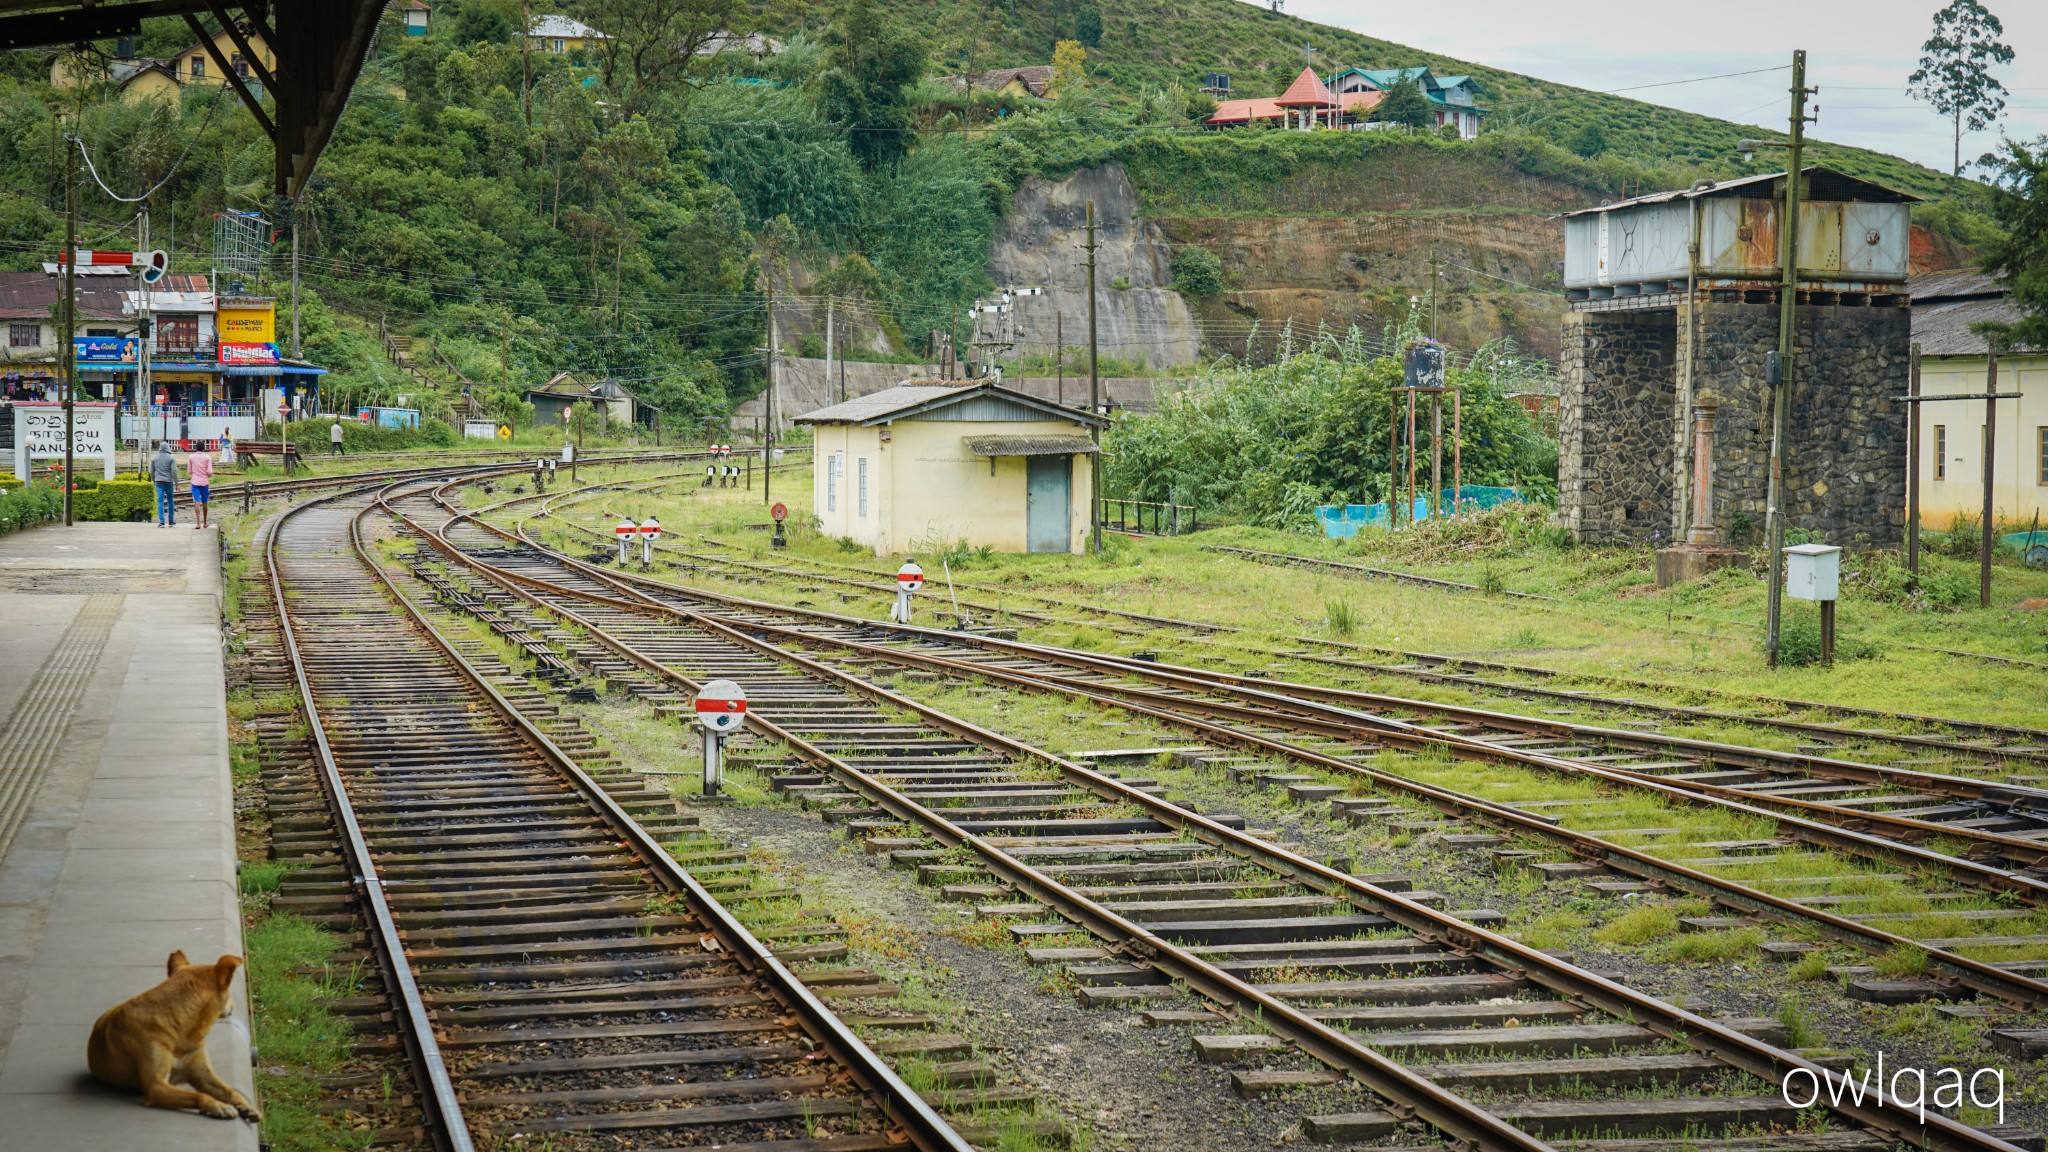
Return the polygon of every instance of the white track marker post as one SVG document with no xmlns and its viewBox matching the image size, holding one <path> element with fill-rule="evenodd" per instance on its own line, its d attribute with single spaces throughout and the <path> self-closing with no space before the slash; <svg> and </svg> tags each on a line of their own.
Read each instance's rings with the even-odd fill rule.
<svg viewBox="0 0 2048 1152">
<path fill-rule="evenodd" d="M 618 543 L 618 562 L 622 567 L 627 563 L 629 542 L 634 538 L 638 531 L 638 526 L 631 519 L 622 519 L 615 528 L 615 533 Z"/>
<path fill-rule="evenodd" d="M 891 610 L 890 619 L 895 623 L 910 624 L 911 616 L 910 600 L 912 594 L 923 588 L 924 576 L 922 568 L 913 560 L 906 560 L 897 573 L 897 599 Z"/>
<path fill-rule="evenodd" d="M 638 530 L 642 546 L 642 565 L 643 569 L 651 566 L 651 555 L 652 545 L 661 536 L 661 528 L 656 518 L 651 516 L 640 523 Z"/>
<path fill-rule="evenodd" d="M 694 709 L 703 733 L 703 796 L 718 796 L 721 787 L 723 743 L 726 734 L 738 730 L 745 721 L 747 705 L 743 689 L 731 680 L 717 679 L 704 685 L 694 700 Z"/>
</svg>

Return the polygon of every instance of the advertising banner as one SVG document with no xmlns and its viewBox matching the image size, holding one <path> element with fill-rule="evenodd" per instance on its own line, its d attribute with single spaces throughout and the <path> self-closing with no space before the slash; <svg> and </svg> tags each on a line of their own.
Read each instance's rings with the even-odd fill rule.
<svg viewBox="0 0 2048 1152">
<path fill-rule="evenodd" d="M 273 343 L 234 343 L 223 341 L 218 345 L 218 360 L 222 365 L 237 366 L 268 366 L 280 364 L 279 348 Z"/>
<path fill-rule="evenodd" d="M 74 338 L 74 349 L 77 362 L 81 364 L 132 364 L 136 362 L 138 340 L 133 337 L 107 336 L 83 336 Z"/>
</svg>

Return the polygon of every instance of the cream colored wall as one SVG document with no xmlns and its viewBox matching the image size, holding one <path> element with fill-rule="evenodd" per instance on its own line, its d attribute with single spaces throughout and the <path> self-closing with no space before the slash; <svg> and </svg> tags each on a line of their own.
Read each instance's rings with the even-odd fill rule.
<svg viewBox="0 0 2048 1152">
<path fill-rule="evenodd" d="M 879 552 L 884 550 L 879 544 L 882 519 L 878 489 L 881 470 L 878 429 L 843 425 L 817 425 L 814 430 L 813 473 L 813 506 L 822 532 L 829 536 L 848 537 Z M 835 453 L 842 453 L 843 466 L 836 501 L 828 500 L 827 468 Z M 869 511 L 864 518 L 859 511 L 859 460 L 864 457 L 869 461 Z"/>
<path fill-rule="evenodd" d="M 1999 519 L 2028 522 L 2038 513 L 2048 520 L 2048 484 L 2042 484 L 2041 429 L 2048 428 L 2048 355 L 2002 357 L 1999 364 L 1998 392 L 2021 391 L 2021 397 L 1998 401 L 1993 493 L 1995 514 Z M 1982 501 L 1982 437 L 1985 403 L 1965 400 L 1918 405 L 1921 436 L 1921 503 L 1923 527 L 1945 529 L 1956 513 L 1980 514 Z M 1986 360 L 1981 357 L 1926 357 L 1922 363 L 1921 395 L 1981 394 L 1985 390 Z M 1935 480 L 1934 427 L 1947 427 L 1946 479 Z"/>
<path fill-rule="evenodd" d="M 992 470 L 989 458 L 972 454 L 962 438 L 985 435 L 1086 435 L 1086 429 L 1063 419 L 1028 422 L 905 421 L 894 424 L 892 440 L 882 449 L 888 461 L 887 532 L 877 551 L 911 552 L 942 540 L 1012 552 L 1027 551 L 1026 459 L 1019 457 L 997 457 Z M 1091 498 L 1087 457 L 1073 457 L 1070 487 L 1070 552 L 1084 551 Z"/>
<path fill-rule="evenodd" d="M 943 540 L 1018 552 L 1026 551 L 1026 461 L 1019 457 L 998 457 L 991 475 L 990 459 L 970 453 L 962 438 L 981 435 L 1086 435 L 1085 427 L 1056 419 L 1032 422 L 901 421 L 886 426 L 821 425 L 814 428 L 813 500 L 822 533 L 854 539 L 880 555 L 909 555 Z M 1078 455 L 1070 460 L 1070 552 L 1085 551 L 1092 498 L 1090 458 Z M 827 507 L 827 469 L 835 452 L 845 453 L 836 511 Z M 869 513 L 863 518 L 858 509 L 859 459 L 870 460 Z"/>
</svg>

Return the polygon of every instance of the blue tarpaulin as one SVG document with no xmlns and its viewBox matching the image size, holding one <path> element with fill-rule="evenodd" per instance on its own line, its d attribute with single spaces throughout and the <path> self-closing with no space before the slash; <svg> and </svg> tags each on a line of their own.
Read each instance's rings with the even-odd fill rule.
<svg viewBox="0 0 2048 1152">
<path fill-rule="evenodd" d="M 1324 506 L 1316 508 L 1316 514 L 1327 536 L 1334 539 L 1348 539 L 1354 537 L 1359 529 L 1366 526 L 1387 527 L 1389 502 L 1366 505 Z M 1467 485 L 1457 490 L 1457 502 L 1461 510 L 1488 509 L 1504 503 L 1522 501 L 1519 492 L 1511 488 Z M 1424 497 L 1417 497 L 1409 520 L 1418 521 L 1429 518 L 1428 500 Z M 1452 490 L 1445 490 L 1439 495 L 1447 514 L 1452 505 Z"/>
</svg>

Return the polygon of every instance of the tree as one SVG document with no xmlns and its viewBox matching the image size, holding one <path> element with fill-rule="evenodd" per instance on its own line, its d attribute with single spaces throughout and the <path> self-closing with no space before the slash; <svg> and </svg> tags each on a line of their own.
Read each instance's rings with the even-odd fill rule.
<svg viewBox="0 0 2048 1152">
<path fill-rule="evenodd" d="M 2011 63 L 2014 50 L 1997 39 L 2004 33 L 2000 21 L 1977 0 L 1954 0 L 1934 15 L 1932 36 L 1925 42 L 1919 67 L 1909 77 L 1909 94 L 1951 119 L 1953 134 L 1953 173 L 1960 175 L 1960 140 L 1965 131 L 1981 131 L 2002 116 L 2007 88 L 1988 71 L 1992 66 Z"/>
<path fill-rule="evenodd" d="M 1053 75 L 1052 88 L 1055 96 L 1072 84 L 1079 82 L 1085 78 L 1086 49 L 1077 40 L 1061 40 L 1056 45 L 1052 58 Z"/>
<path fill-rule="evenodd" d="M 827 70 L 818 77 L 816 91 L 820 107 L 828 119 L 846 129 L 854 155 L 870 170 L 906 155 L 913 136 L 906 89 L 922 78 L 927 58 L 921 39 L 888 17 L 876 0 L 845 0 L 825 33 Z"/>
<path fill-rule="evenodd" d="M 1099 45 L 1103 34 L 1103 23 L 1099 9 L 1092 3 L 1085 3 L 1074 12 L 1074 38 L 1087 47 L 1095 47 Z"/>
<path fill-rule="evenodd" d="M 1219 258 L 1207 248 L 1190 245 L 1182 248 L 1174 254 L 1172 262 L 1172 287 L 1183 296 L 1197 298 L 1220 294 L 1226 287 L 1223 267 Z"/>
<path fill-rule="evenodd" d="M 1596 123 L 1587 123 L 1574 134 L 1568 144 L 1570 151 L 1582 157 L 1593 158 L 1605 152 L 1608 147 L 1604 134 Z"/>
<path fill-rule="evenodd" d="M 1373 111 L 1373 117 L 1383 123 L 1405 125 L 1413 129 L 1426 128 L 1432 118 L 1433 108 L 1418 80 L 1412 77 L 1404 77 L 1387 89 L 1382 99 Z"/>
<path fill-rule="evenodd" d="M 603 87 L 619 99 L 627 115 L 643 111 L 657 93 L 684 77 L 701 58 L 698 52 L 717 34 L 731 30 L 739 11 L 738 0 L 584 0 L 576 14 L 605 35 L 592 43 Z"/>
<path fill-rule="evenodd" d="M 2000 277 L 2012 300 L 2022 310 L 2022 318 L 2015 323 L 1981 322 L 1971 328 L 2003 347 L 2048 348 L 2048 136 L 2032 143 L 2005 140 L 2002 155 L 1986 158 L 1993 170 L 1991 214 L 2004 231 L 2004 237 L 1988 247 L 1981 268 Z"/>
</svg>

